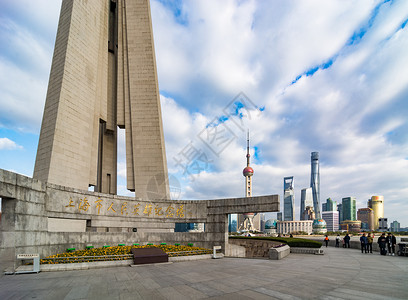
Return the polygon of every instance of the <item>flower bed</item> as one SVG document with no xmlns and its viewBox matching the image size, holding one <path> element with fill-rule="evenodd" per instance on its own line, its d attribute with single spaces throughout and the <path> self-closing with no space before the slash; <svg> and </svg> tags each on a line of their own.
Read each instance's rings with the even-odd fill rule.
<svg viewBox="0 0 408 300">
<path fill-rule="evenodd" d="M 107 261 L 124 260 L 133 258 L 131 252 L 131 248 L 150 248 L 155 247 L 161 249 L 168 254 L 169 257 L 178 256 L 186 256 L 206 254 L 211 254 L 212 250 L 203 248 L 178 245 L 146 245 L 138 246 L 134 245 L 132 246 L 122 246 L 110 247 L 94 248 L 52 255 L 40 260 L 40 264 L 49 264 L 72 263 L 103 261 Z"/>
</svg>

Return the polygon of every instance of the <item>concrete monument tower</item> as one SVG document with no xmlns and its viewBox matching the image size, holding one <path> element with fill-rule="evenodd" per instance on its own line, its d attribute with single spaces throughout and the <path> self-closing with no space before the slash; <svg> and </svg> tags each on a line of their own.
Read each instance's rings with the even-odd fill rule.
<svg viewBox="0 0 408 300">
<path fill-rule="evenodd" d="M 92 185 L 97 192 L 116 194 L 117 176 L 117 128 L 126 129 L 127 188 L 135 193 L 136 197 L 147 198 L 147 185 L 155 199 L 169 199 L 168 177 L 155 57 L 149 1 L 145 0 L 63 0 L 58 28 L 41 130 L 33 178 L 64 186 L 85 190 Z"/>
</svg>

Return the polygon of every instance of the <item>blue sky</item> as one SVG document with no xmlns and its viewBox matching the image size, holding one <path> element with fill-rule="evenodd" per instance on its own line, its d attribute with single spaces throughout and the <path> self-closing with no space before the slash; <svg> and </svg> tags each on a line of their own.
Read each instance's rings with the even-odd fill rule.
<svg viewBox="0 0 408 300">
<path fill-rule="evenodd" d="M 408 226 L 408 50 L 408 1 L 285 1 L 207 0 L 185 1 L 151 0 L 156 55 L 169 171 L 181 184 L 181 193 L 174 196 L 184 199 L 200 199 L 244 196 L 244 182 L 242 170 L 245 165 L 246 131 L 250 129 L 252 158 L 254 195 L 283 193 L 283 177 L 294 176 L 297 218 L 299 214 L 300 190 L 310 185 L 310 152 L 320 151 L 321 201 L 329 197 L 340 202 L 342 197 L 355 196 L 359 207 L 365 207 L 367 199 L 373 195 L 383 195 L 385 199 L 385 215 L 390 221 L 397 220 L 404 226 Z M 51 0 L 3 0 L 0 18 L 0 167 L 30 176 L 32 175 L 61 1 Z M 120 176 L 119 190 L 124 195 L 124 158 L 117 163 Z M 123 138 L 120 133 L 119 156 L 124 157 Z M 189 159 L 184 155 L 188 149 L 190 154 Z"/>
</svg>

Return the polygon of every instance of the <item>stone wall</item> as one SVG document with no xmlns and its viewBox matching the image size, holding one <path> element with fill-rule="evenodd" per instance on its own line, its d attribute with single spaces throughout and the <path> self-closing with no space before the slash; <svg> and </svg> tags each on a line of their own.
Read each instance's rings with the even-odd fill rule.
<svg viewBox="0 0 408 300">
<path fill-rule="evenodd" d="M 282 244 L 280 242 L 263 240 L 247 239 L 229 239 L 228 242 L 230 244 L 237 245 L 243 247 L 245 247 L 246 252 L 244 256 L 250 258 L 255 257 L 262 257 L 269 258 L 269 248 L 273 247 L 274 245 L 278 245 Z"/>
<path fill-rule="evenodd" d="M 187 200 L 180 201 L 164 200 L 153 201 L 84 191 L 46 183 L 8 171 L 0 169 L 0 196 L 2 200 L 2 217 L 0 225 L 0 264 L 13 264 L 17 253 L 39 253 L 42 257 L 65 251 L 68 248 L 84 249 L 88 244 L 98 247 L 105 245 L 116 245 L 122 243 L 129 245 L 136 243 L 145 244 L 149 242 L 157 244 L 163 242 L 170 244 L 179 243 L 183 244 L 192 243 L 196 246 L 210 248 L 216 245 L 222 246 L 223 253 L 228 242 L 228 214 L 248 212 L 271 212 L 279 210 L 279 195 L 256 197 L 197 201 Z M 205 232 L 193 233 L 182 233 L 174 232 L 175 223 L 205 223 Z"/>
</svg>

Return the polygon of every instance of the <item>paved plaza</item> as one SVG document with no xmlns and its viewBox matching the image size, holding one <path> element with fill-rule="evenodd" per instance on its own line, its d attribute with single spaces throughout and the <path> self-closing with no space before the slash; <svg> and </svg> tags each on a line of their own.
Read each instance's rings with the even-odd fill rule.
<svg viewBox="0 0 408 300">
<path fill-rule="evenodd" d="M 53 272 L 42 272 L 38 274 L 10 275 L 0 275 L 0 299 L 171 299 L 200 299 L 204 298 L 221 299 L 379 299 L 408 299 L 408 257 L 388 256 L 381 256 L 377 253 L 371 254 L 361 254 L 360 250 L 328 247 L 324 249 L 326 255 L 291 254 L 283 260 L 277 261 L 262 259 L 246 259 L 230 258 L 202 260 L 131 267 L 118 267 L 77 271 Z"/>
</svg>

